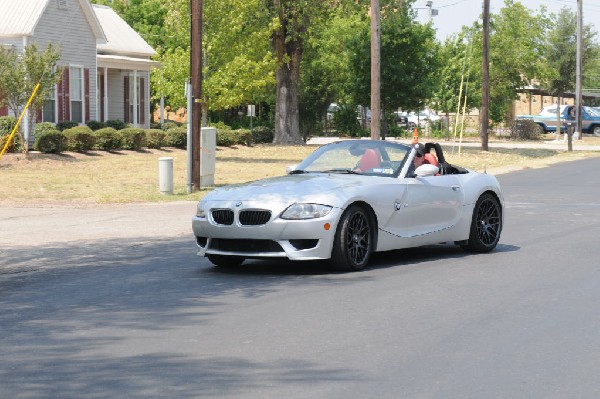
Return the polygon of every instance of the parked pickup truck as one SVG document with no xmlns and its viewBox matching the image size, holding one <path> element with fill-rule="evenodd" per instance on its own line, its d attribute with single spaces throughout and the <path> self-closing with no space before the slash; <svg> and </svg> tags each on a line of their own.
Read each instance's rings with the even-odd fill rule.
<svg viewBox="0 0 600 399">
<path fill-rule="evenodd" d="M 543 129 L 544 133 L 549 132 L 555 132 L 557 123 L 557 105 L 546 106 L 538 115 L 518 115 L 516 119 L 527 119 L 532 120 L 536 123 Z M 600 136 L 600 111 L 591 107 L 583 106 L 582 109 L 582 133 L 592 133 L 595 135 Z M 573 106 L 567 105 L 560 105 L 560 111 L 561 129 L 564 129 L 564 124 L 570 122 L 575 123 L 574 117 L 569 116 L 575 114 L 572 111 Z"/>
</svg>

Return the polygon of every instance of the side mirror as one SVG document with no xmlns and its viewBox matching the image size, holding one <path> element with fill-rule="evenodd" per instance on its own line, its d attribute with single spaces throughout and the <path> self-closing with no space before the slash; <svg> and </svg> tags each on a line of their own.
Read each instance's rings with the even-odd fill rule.
<svg viewBox="0 0 600 399">
<path fill-rule="evenodd" d="M 434 176 L 439 172 L 439 168 L 437 166 L 430 164 L 424 164 L 415 169 L 415 173 L 417 177 L 421 177 Z"/>
<path fill-rule="evenodd" d="M 290 174 L 292 171 L 296 170 L 297 165 L 290 165 L 286 167 L 286 174 Z"/>
</svg>

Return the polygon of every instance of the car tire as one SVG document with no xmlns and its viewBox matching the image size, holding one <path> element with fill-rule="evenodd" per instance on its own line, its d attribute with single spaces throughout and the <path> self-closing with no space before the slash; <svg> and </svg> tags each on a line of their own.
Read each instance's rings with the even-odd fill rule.
<svg viewBox="0 0 600 399">
<path fill-rule="evenodd" d="M 547 132 L 544 127 L 543 125 L 537 124 L 536 125 L 537 127 L 535 128 L 534 133 L 535 134 L 537 135 L 546 134 Z"/>
<path fill-rule="evenodd" d="M 469 238 L 466 243 L 461 245 L 462 248 L 471 252 L 489 252 L 495 248 L 499 240 L 502 227 L 502 208 L 497 198 L 493 195 L 489 193 L 485 193 L 480 196 L 475 205 L 471 222 Z"/>
<path fill-rule="evenodd" d="M 207 254 L 206 256 L 210 262 L 216 266 L 223 267 L 236 267 L 241 265 L 245 261 L 245 257 L 235 256 L 223 255 Z"/>
<path fill-rule="evenodd" d="M 591 130 L 591 134 L 592 133 L 596 136 L 600 136 L 600 125 L 594 125 Z"/>
<path fill-rule="evenodd" d="M 414 122 L 410 122 L 408 123 L 408 127 L 411 131 L 413 130 L 417 127 L 415 123 Z"/>
<path fill-rule="evenodd" d="M 357 205 L 352 205 L 343 213 L 338 224 L 335 235 L 330 263 L 335 270 L 346 271 L 356 271 L 364 269 L 367 265 L 373 249 L 375 236 L 374 229 L 374 224 L 369 214 L 364 208 Z"/>
</svg>

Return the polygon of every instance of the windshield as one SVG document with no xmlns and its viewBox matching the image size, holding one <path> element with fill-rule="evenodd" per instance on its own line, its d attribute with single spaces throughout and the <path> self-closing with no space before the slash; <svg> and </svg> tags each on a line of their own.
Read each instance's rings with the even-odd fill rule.
<svg viewBox="0 0 600 399">
<path fill-rule="evenodd" d="M 393 177 L 397 177 L 411 148 L 401 144 L 377 140 L 349 140 L 329 144 L 319 148 L 301 163 L 297 167 L 296 173 L 302 172 L 309 173 L 347 173 Z"/>
</svg>

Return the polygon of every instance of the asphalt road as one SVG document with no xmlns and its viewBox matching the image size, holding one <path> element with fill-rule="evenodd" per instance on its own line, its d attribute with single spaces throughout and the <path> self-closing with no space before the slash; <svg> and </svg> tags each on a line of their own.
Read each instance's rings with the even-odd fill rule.
<svg viewBox="0 0 600 399">
<path fill-rule="evenodd" d="M 600 157 L 500 176 L 507 202 L 505 228 L 497 250 L 489 254 L 467 254 L 449 244 L 376 255 L 369 270 L 358 273 L 332 273 L 320 263 L 300 264 L 256 261 L 238 271 L 219 271 L 197 256 L 190 226 L 194 203 L 138 205 L 74 209 L 65 208 L 17 209 L 0 208 L 0 398 L 466 398 L 600 398 L 600 267 L 598 241 L 600 234 Z"/>
</svg>

